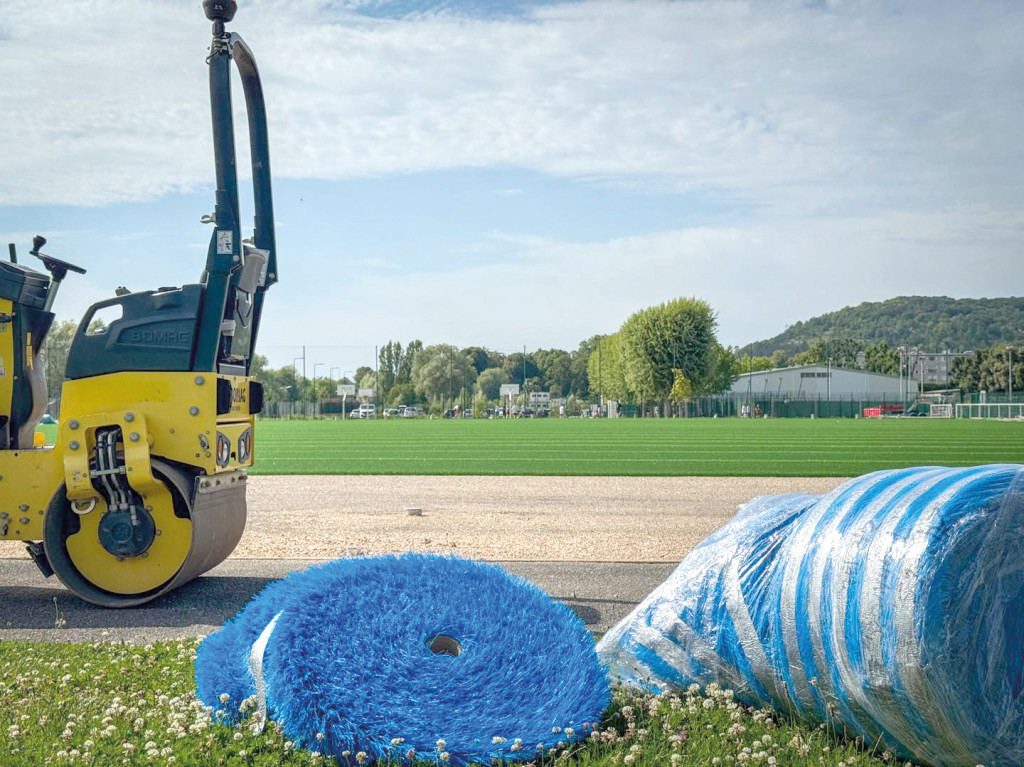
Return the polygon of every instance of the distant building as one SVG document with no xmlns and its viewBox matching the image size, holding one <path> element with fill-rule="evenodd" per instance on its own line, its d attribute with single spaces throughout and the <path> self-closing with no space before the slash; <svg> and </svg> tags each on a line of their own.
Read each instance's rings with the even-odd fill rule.
<svg viewBox="0 0 1024 767">
<path fill-rule="evenodd" d="M 917 396 L 918 390 L 918 380 L 901 380 L 899 376 L 884 375 L 867 371 L 815 364 L 760 371 L 741 375 L 731 388 L 732 392 L 738 394 L 750 393 L 754 396 L 774 395 L 795 398 L 827 398 L 901 401 L 905 397 L 910 400 Z"/>
<path fill-rule="evenodd" d="M 973 352 L 957 352 L 923 353 L 917 354 L 912 351 L 908 354 L 912 377 L 918 380 L 922 380 L 926 383 L 948 383 L 953 362 L 958 357 L 969 356 Z"/>
</svg>

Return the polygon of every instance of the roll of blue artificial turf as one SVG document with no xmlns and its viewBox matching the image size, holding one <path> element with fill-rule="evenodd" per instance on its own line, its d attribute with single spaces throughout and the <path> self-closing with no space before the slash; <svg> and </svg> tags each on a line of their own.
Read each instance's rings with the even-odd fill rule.
<svg viewBox="0 0 1024 767">
<path fill-rule="evenodd" d="M 242 702 L 257 693 L 256 679 L 262 675 L 269 718 L 278 721 L 287 737 L 324 755 L 365 752 L 369 760 L 444 760 L 453 765 L 534 759 L 538 749 L 587 736 L 587 725 L 598 722 L 611 697 L 607 675 L 597 659 L 593 639 L 573 612 L 538 588 L 494 565 L 443 556 L 411 554 L 332 561 L 270 584 L 221 629 L 207 637 L 197 650 L 196 677 L 199 698 L 227 721 L 237 720 Z M 254 674 L 250 656 L 261 634 L 267 640 Z"/>
<path fill-rule="evenodd" d="M 998 767 L 1024 764 L 1024 466 L 995 465 L 970 468 L 915 468 L 879 472 L 846 482 L 825 496 L 791 495 L 757 498 L 683 560 L 671 577 L 601 640 L 597 650 L 616 680 L 656 691 L 718 682 L 749 704 L 768 704 L 812 721 L 830 722 L 864 738 L 864 743 L 934 767 Z"/>
</svg>

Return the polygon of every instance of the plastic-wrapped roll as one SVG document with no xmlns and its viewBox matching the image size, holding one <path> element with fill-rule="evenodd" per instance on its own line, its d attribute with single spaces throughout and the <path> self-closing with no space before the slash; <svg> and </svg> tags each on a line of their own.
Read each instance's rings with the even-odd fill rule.
<svg viewBox="0 0 1024 767">
<path fill-rule="evenodd" d="M 610 700 L 608 676 L 597 660 L 592 638 L 572 611 L 529 583 L 494 565 L 447 557 L 411 554 L 332 561 L 269 585 L 221 629 L 201 643 L 195 665 L 199 699 L 229 720 L 237 718 L 241 702 L 253 696 L 296 742 L 328 755 L 365 752 L 370 760 L 445 759 L 453 765 L 534 758 L 536 749 L 586 736 L 586 724 L 597 722 Z"/>
<path fill-rule="evenodd" d="M 839 722 L 865 739 L 902 756 L 939 767 L 1024 765 L 1024 467 L 1017 464 L 954 469 L 930 467 L 878 472 L 844 483 L 826 496 L 790 495 L 758 498 L 741 508 L 736 517 L 690 553 L 668 580 L 602 639 L 597 651 L 616 679 L 655 691 L 715 682 L 731 688 L 747 703 L 771 705 L 811 720 Z"/>
</svg>

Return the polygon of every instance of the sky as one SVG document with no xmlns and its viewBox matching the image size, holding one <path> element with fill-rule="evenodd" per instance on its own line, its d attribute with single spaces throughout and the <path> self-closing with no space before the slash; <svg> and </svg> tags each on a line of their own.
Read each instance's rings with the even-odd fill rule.
<svg viewBox="0 0 1024 767">
<path fill-rule="evenodd" d="M 717 311 L 719 341 L 736 346 L 776 335 L 791 324 L 841 307 L 903 295 L 1024 296 L 1024 141 L 1024 4 L 1016 0 L 792 0 L 586 0 L 571 2 L 368 0 L 243 0 L 229 30 L 241 33 L 256 55 L 268 104 L 280 281 L 268 294 L 258 350 L 276 366 L 295 364 L 305 344 L 307 375 L 336 375 L 373 362 L 374 348 L 391 340 L 485 346 L 497 351 L 572 348 L 596 333 L 613 333 L 632 312 L 682 296 L 702 297 Z M 213 162 L 205 59 L 211 33 L 198 0 L 61 0 L 0 0 L 0 241 L 17 243 L 24 263 L 33 233 L 50 239 L 45 251 L 89 270 L 67 278 L 56 304 L 58 319 L 75 319 L 122 284 L 136 291 L 197 281 L 211 232 L 198 218 L 213 210 Z M 235 80 L 240 170 L 248 174 L 241 91 Z M 243 217 L 252 219 L 243 181 Z"/>
</svg>

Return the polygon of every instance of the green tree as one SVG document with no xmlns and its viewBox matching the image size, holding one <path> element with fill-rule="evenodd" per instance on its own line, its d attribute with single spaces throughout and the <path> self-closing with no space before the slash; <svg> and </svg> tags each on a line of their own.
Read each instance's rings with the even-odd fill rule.
<svg viewBox="0 0 1024 767">
<path fill-rule="evenodd" d="M 730 349 L 724 347 L 716 341 L 712 350 L 712 360 L 704 377 L 696 382 L 694 389 L 697 394 L 716 394 L 729 390 L 738 377 L 742 369 L 741 364 Z"/>
<path fill-rule="evenodd" d="M 486 368 L 500 367 L 504 361 L 504 355 L 480 346 L 473 346 L 462 349 L 462 353 L 471 359 L 473 365 L 479 374 L 483 372 Z"/>
<path fill-rule="evenodd" d="M 413 340 L 407 345 L 399 365 L 395 379 L 395 383 L 403 384 L 412 382 L 412 369 L 416 357 L 423 349 L 423 343 L 419 340 Z"/>
<path fill-rule="evenodd" d="M 476 389 L 477 393 L 489 400 L 497 400 L 500 396 L 500 386 L 509 382 L 507 373 L 501 368 L 495 367 L 486 369 L 479 374 L 476 383 Z"/>
<path fill-rule="evenodd" d="M 624 401 L 629 398 L 629 390 L 626 383 L 621 336 L 617 333 L 600 339 L 590 357 L 588 367 L 588 375 L 590 392 L 611 400 Z"/>
<path fill-rule="evenodd" d="M 673 369 L 674 381 L 669 394 L 669 400 L 674 404 L 679 404 L 686 401 L 692 396 L 693 390 L 692 384 L 686 377 L 681 369 Z"/>
<path fill-rule="evenodd" d="M 71 321 L 61 321 L 53 324 L 46 338 L 43 349 L 44 372 L 46 378 L 48 403 L 47 411 L 56 417 L 59 413 L 63 380 L 66 363 L 71 344 L 77 329 L 78 323 Z"/>
<path fill-rule="evenodd" d="M 546 388 L 555 396 L 563 397 L 567 395 L 572 383 L 572 359 L 569 353 L 560 349 L 553 349 L 547 350 L 539 349 L 533 355 L 542 376 Z"/>
<path fill-rule="evenodd" d="M 405 354 L 401 343 L 390 341 L 381 347 L 378 356 L 378 367 L 382 396 L 386 398 L 390 390 L 398 380 Z"/>
<path fill-rule="evenodd" d="M 570 366 L 571 380 L 569 390 L 571 394 L 582 399 L 589 398 L 590 392 L 588 371 L 590 358 L 601 339 L 606 336 L 595 335 L 581 342 L 576 350 L 572 352 Z"/>
<path fill-rule="evenodd" d="M 773 365 L 772 358 L 763 356 L 753 357 L 745 354 L 738 361 L 738 369 L 743 373 L 758 372 L 772 369 L 776 366 Z"/>
<path fill-rule="evenodd" d="M 865 350 L 865 369 L 872 372 L 888 375 L 898 375 L 900 367 L 899 353 L 897 349 L 891 349 L 886 341 L 883 340 Z"/>
<path fill-rule="evenodd" d="M 421 398 L 417 397 L 413 384 L 409 383 L 400 383 L 392 386 L 385 401 L 387 407 L 396 408 L 402 405 L 414 405 L 423 401 Z"/>
<path fill-rule="evenodd" d="M 673 369 L 680 369 L 689 380 L 694 381 L 706 378 L 714 358 L 716 317 L 707 302 L 694 298 L 680 298 L 660 305 L 640 310 L 629 317 L 619 331 L 622 341 L 626 383 L 634 398 L 643 402 L 661 400 L 667 408 L 670 392 L 675 379 Z"/>
<path fill-rule="evenodd" d="M 516 352 L 506 356 L 502 366 L 508 376 L 511 382 L 525 383 L 525 380 L 541 376 L 541 372 L 531 354 L 525 356 L 525 368 L 524 365 L 524 353 Z"/>
<path fill-rule="evenodd" d="M 463 354 L 454 346 L 443 344 L 427 346 L 415 356 L 412 371 L 412 380 L 416 393 L 424 397 L 435 407 L 439 407 L 441 403 L 452 403 L 464 389 L 467 393 L 476 382 L 477 374 L 470 358 Z"/>
</svg>

